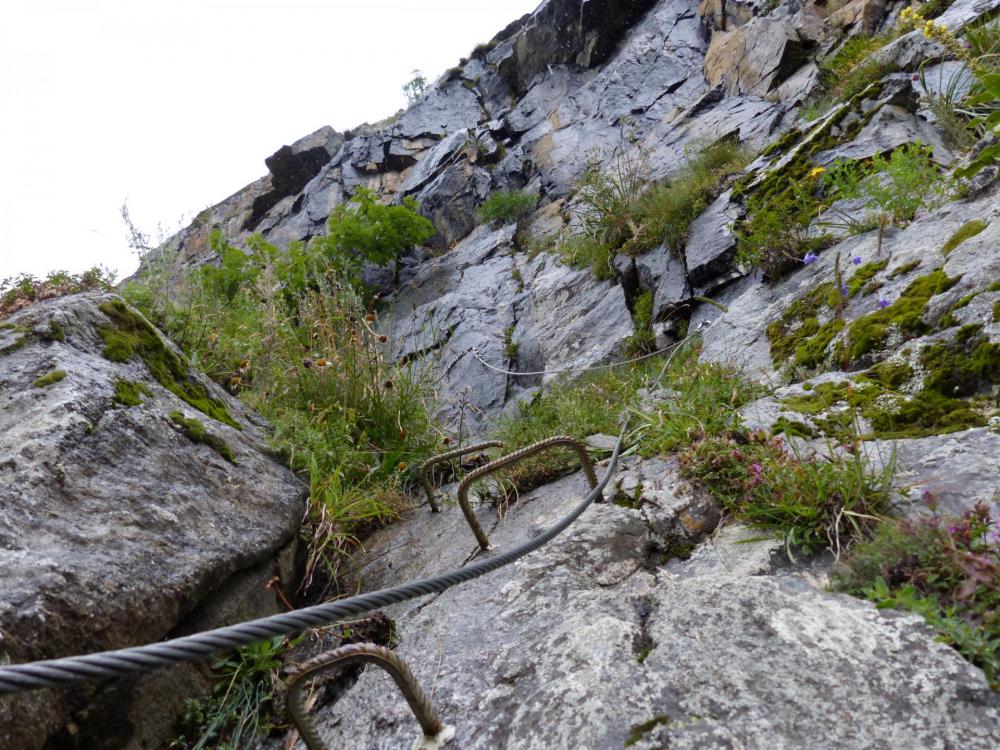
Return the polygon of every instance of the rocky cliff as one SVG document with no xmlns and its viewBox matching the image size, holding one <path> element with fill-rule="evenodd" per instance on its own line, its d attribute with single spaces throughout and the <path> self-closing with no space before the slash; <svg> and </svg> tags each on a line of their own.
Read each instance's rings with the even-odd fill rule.
<svg viewBox="0 0 1000 750">
<path fill-rule="evenodd" d="M 958 31 L 1000 7 L 998 0 L 938 2 L 936 26 L 896 34 L 905 3 L 879 1 L 547 0 L 444 75 L 407 109 L 383 122 L 342 134 L 323 128 L 267 158 L 269 174 L 202 214 L 154 255 L 177 290 L 188 270 L 218 261 L 209 238 L 215 229 L 239 245 L 256 233 L 280 247 L 322 236 L 331 211 L 365 187 L 392 203 L 413 196 L 437 232 L 427 246 L 410 249 L 394 269 L 367 267 L 364 279 L 379 288 L 385 357 L 427 370 L 435 382 L 437 414 L 447 428 L 484 432 L 539 394 L 563 371 L 619 360 L 640 328 L 661 347 L 698 333 L 703 361 L 736 366 L 769 391 L 741 408 L 745 426 L 783 434 L 802 456 L 836 456 L 851 452 L 894 465 L 899 514 L 919 516 L 929 497 L 939 511 L 960 516 L 978 503 L 996 518 L 1000 487 L 993 465 L 1000 448 L 996 394 L 1000 376 L 1000 196 L 995 165 L 899 220 L 853 197 L 826 203 L 797 231 L 806 250 L 762 271 L 740 249 L 764 200 L 793 192 L 844 162 L 872 164 L 893 153 L 921 152 L 936 174 L 950 174 L 987 144 L 958 147 L 930 102 L 969 72 L 935 27 Z M 560 541 L 503 572 L 432 599 L 390 609 L 399 647 L 464 747 L 996 747 L 1000 741 L 1000 703 L 983 673 L 941 642 L 921 620 L 825 590 L 832 559 L 790 560 L 786 543 L 729 519 L 669 458 L 630 458 L 615 478 L 617 502 L 596 506 Z M 26 535 L 47 516 L 0 510 L 13 575 L 0 626 L 26 633 L 1 652 L 14 661 L 152 639 L 183 630 L 203 595 L 280 558 L 301 513 L 299 485 L 264 453 L 258 418 L 193 370 L 165 383 L 143 352 L 109 361 L 107 332 L 136 326 L 171 363 L 178 354 L 112 298 L 84 298 L 44 303 L 17 314 L 0 333 L 5 425 L 10 474 L 22 494 L 62 524 L 29 554 Z M 721 179 L 681 238 L 611 258 L 603 277 L 565 263 L 556 246 L 581 230 L 579 182 L 590 166 L 614 169 L 623 153 L 642 150 L 650 181 L 668 185 L 706 146 L 739 141 L 756 155 L 746 168 Z M 420 507 L 369 539 L 356 560 L 369 590 L 463 565 L 477 553 L 453 503 L 439 517 Z M 387 683 L 367 673 L 341 703 L 314 709 L 328 742 L 349 747 L 407 748 L 417 727 Z M 106 509 L 79 520 L 67 505 L 94 492 L 101 503 L 156 511 L 120 557 L 97 565 L 82 553 L 75 569 L 51 550 L 63 537 L 105 539 Z M 531 537 L 573 503 L 584 482 L 577 474 L 524 495 L 503 521 L 488 502 L 476 510 L 501 548 Z M 43 613 L 63 606 L 87 609 L 94 577 L 142 597 L 169 573 L 170 595 L 148 606 L 149 618 L 125 631 L 114 613 L 82 633 Z M 38 695 L 13 706 L 47 717 L 13 742 L 81 731 L 104 704 L 101 691 L 81 696 Z M 882 34 L 862 57 L 870 79 L 817 107 L 825 75 L 846 46 Z M 504 226 L 481 221 L 476 211 L 492 193 L 520 189 L 540 197 L 531 215 Z M 246 486 L 263 484 L 278 502 L 261 510 Z M 189 521 L 214 533 L 188 550 Z M 105 484 L 97 475 L 123 457 L 132 462 Z M 238 536 L 217 531 L 264 513 Z M 157 561 L 142 556 L 144 544 L 169 548 Z M 179 520 L 174 486 L 188 487 Z M 208 504 L 206 486 L 229 500 Z"/>
</svg>

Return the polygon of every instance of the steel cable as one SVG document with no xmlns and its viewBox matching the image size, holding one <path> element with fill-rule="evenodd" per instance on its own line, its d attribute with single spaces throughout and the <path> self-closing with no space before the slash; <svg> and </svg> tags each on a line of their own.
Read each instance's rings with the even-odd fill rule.
<svg viewBox="0 0 1000 750">
<path fill-rule="evenodd" d="M 149 671 L 182 662 L 205 660 L 215 654 L 272 637 L 294 633 L 310 627 L 331 624 L 385 607 L 443 591 L 501 568 L 542 547 L 569 527 L 602 493 L 616 469 L 627 420 L 623 417 L 620 431 L 603 478 L 572 511 L 543 533 L 509 551 L 436 576 L 365 594 L 157 643 L 84 655 L 0 667 L 0 695 Z"/>
</svg>

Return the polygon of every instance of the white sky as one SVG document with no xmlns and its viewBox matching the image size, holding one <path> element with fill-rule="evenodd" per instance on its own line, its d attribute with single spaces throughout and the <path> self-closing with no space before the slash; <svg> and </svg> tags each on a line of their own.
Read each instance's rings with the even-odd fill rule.
<svg viewBox="0 0 1000 750">
<path fill-rule="evenodd" d="M 416 67 L 432 80 L 516 18 L 535 9 L 537 0 L 3 0 L 0 30 L 0 279 L 24 272 L 42 275 L 58 268 L 77 273 L 99 263 L 127 276 L 137 267 L 118 208 L 127 199 L 134 223 L 155 237 L 158 223 L 170 234 L 180 223 L 266 173 L 265 156 L 328 123 L 339 131 L 389 115 L 406 103 L 400 88 Z"/>
</svg>

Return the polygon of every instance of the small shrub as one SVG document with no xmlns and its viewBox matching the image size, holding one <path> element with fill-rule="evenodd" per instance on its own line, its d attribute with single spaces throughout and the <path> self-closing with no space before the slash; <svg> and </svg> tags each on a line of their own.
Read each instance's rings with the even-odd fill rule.
<svg viewBox="0 0 1000 750">
<path fill-rule="evenodd" d="M 408 104 L 412 104 L 418 100 L 425 92 L 429 83 L 426 78 L 420 70 L 414 69 L 411 73 L 411 79 L 404 84 L 402 88 L 403 92 L 406 97 Z"/>
<path fill-rule="evenodd" d="M 114 272 L 100 266 L 96 266 L 80 274 L 71 274 L 65 271 L 51 271 L 43 280 L 30 274 L 22 274 L 0 280 L 0 316 L 7 316 L 37 301 L 88 291 L 112 291 L 114 284 Z"/>
<path fill-rule="evenodd" d="M 1000 533 L 988 507 L 981 503 L 960 518 L 944 518 L 935 512 L 929 516 L 882 525 L 872 540 L 857 547 L 845 565 L 833 579 L 833 588 L 872 600 L 881 608 L 900 608 L 919 614 L 939 633 L 942 639 L 983 670 L 994 689 L 1000 688 Z M 925 490 L 924 497 L 934 511 L 936 506 L 933 494 Z"/>
<path fill-rule="evenodd" d="M 479 208 L 479 217 L 486 222 L 499 222 L 504 225 L 520 221 L 526 217 L 534 210 L 539 198 L 538 194 L 517 190 L 515 191 L 499 191 L 490 195 Z"/>
<path fill-rule="evenodd" d="M 897 69 L 894 65 L 888 64 L 875 59 L 869 59 L 872 54 L 883 47 L 894 38 L 895 34 L 885 34 L 871 37 L 855 36 L 847 39 L 834 54 L 821 61 L 819 65 L 823 85 L 833 99 L 848 100 L 870 85 Z"/>
<path fill-rule="evenodd" d="M 655 344 L 655 336 L 652 329 L 653 315 L 654 295 L 652 291 L 645 291 L 636 298 L 632 315 L 633 319 L 634 333 L 625 340 L 624 347 L 626 356 L 633 357 L 653 351 Z"/>
<path fill-rule="evenodd" d="M 936 208 L 947 200 L 948 184 L 933 161 L 931 149 L 919 143 L 912 143 L 894 150 L 888 159 L 879 153 L 861 165 L 855 162 L 837 162 L 826 174 L 824 183 L 834 198 L 862 198 L 866 200 L 873 221 L 880 214 L 890 215 L 896 223 L 904 224 L 912 220 L 917 211 L 922 208 Z"/>
</svg>

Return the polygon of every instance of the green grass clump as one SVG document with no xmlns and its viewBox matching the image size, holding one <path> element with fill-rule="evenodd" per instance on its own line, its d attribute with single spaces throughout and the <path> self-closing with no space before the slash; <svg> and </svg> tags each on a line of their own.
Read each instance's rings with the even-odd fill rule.
<svg viewBox="0 0 1000 750">
<path fill-rule="evenodd" d="M 891 510 L 891 461 L 882 472 L 874 472 L 862 454 L 848 457 L 803 459 L 789 452 L 780 439 L 763 432 L 737 431 L 697 442 L 681 456 L 684 475 L 703 484 L 726 510 L 756 526 L 781 535 L 789 552 L 798 551 L 808 555 L 827 549 L 838 551 L 869 535 L 878 518 Z"/>
<path fill-rule="evenodd" d="M 142 396 L 150 397 L 152 394 L 148 387 L 141 383 L 137 382 L 120 379 L 116 381 L 115 390 L 114 402 L 128 407 L 141 405 L 142 400 Z"/>
<path fill-rule="evenodd" d="M 514 191 L 499 191 L 491 194 L 481 205 L 478 210 L 480 218 L 485 222 L 498 222 L 504 224 L 514 223 L 528 216 L 535 208 L 539 199 L 539 194 L 516 190 Z"/>
<path fill-rule="evenodd" d="M 126 362 L 137 355 L 146 365 L 156 381 L 194 408 L 219 421 L 238 429 L 243 429 L 230 415 L 222 402 L 209 396 L 205 388 L 192 378 L 187 365 L 167 346 L 151 324 L 120 300 L 100 304 L 100 310 L 113 321 L 114 325 L 100 328 L 99 332 L 105 345 L 103 353 L 107 359 L 117 362 Z"/>
<path fill-rule="evenodd" d="M 653 315 L 654 295 L 652 291 L 647 291 L 640 294 L 635 300 L 632 313 L 634 333 L 627 338 L 623 344 L 626 356 L 632 357 L 653 351 L 655 344 L 655 336 L 652 329 Z"/>
<path fill-rule="evenodd" d="M 617 279 L 617 273 L 614 266 L 616 251 L 612 246 L 601 243 L 588 235 L 575 235 L 564 240 L 557 245 L 556 250 L 565 264 L 575 268 L 590 269 L 597 280 L 607 281 Z"/>
<path fill-rule="evenodd" d="M 821 61 L 819 65 L 822 83 L 832 98 L 846 100 L 863 91 L 866 87 L 898 69 L 894 64 L 869 59 L 872 54 L 883 47 L 895 37 L 893 33 L 869 37 L 859 36 L 849 37 L 834 54 Z"/>
<path fill-rule="evenodd" d="M 892 330 L 896 330 L 909 338 L 929 332 L 929 326 L 923 322 L 924 312 L 931 297 L 946 291 L 959 281 L 960 277 L 949 278 L 941 268 L 914 280 L 894 303 L 884 308 L 856 319 L 849 327 L 847 335 L 847 359 L 852 362 L 859 360 L 883 344 Z"/>
<path fill-rule="evenodd" d="M 997 544 L 998 529 L 988 507 L 981 503 L 960 518 L 946 518 L 936 514 L 881 525 L 872 540 L 857 546 L 844 566 L 832 580 L 834 589 L 873 600 L 879 608 L 903 609 L 921 615 L 942 639 L 983 670 L 992 687 L 1000 690 L 1000 548 Z M 933 509 L 935 502 L 932 494 L 925 491 L 925 498 Z"/>
<path fill-rule="evenodd" d="M 988 223 L 980 219 L 974 219 L 963 224 L 959 229 L 955 231 L 942 247 L 941 252 L 946 257 L 963 242 L 980 233 L 988 226 Z"/>
<path fill-rule="evenodd" d="M 64 327 L 58 321 L 50 321 L 49 329 L 45 336 L 46 340 L 61 342 L 65 341 L 66 337 Z"/>
<path fill-rule="evenodd" d="M 47 374 L 36 379 L 33 384 L 37 388 L 44 388 L 62 380 L 68 375 L 65 371 L 56 369 Z"/>
<path fill-rule="evenodd" d="M 178 426 L 186 437 L 193 443 L 204 444 L 211 448 L 226 460 L 234 464 L 236 463 L 233 451 L 224 440 L 208 433 L 201 422 L 192 418 L 186 418 L 180 411 L 174 411 L 169 414 L 172 422 Z"/>
</svg>

